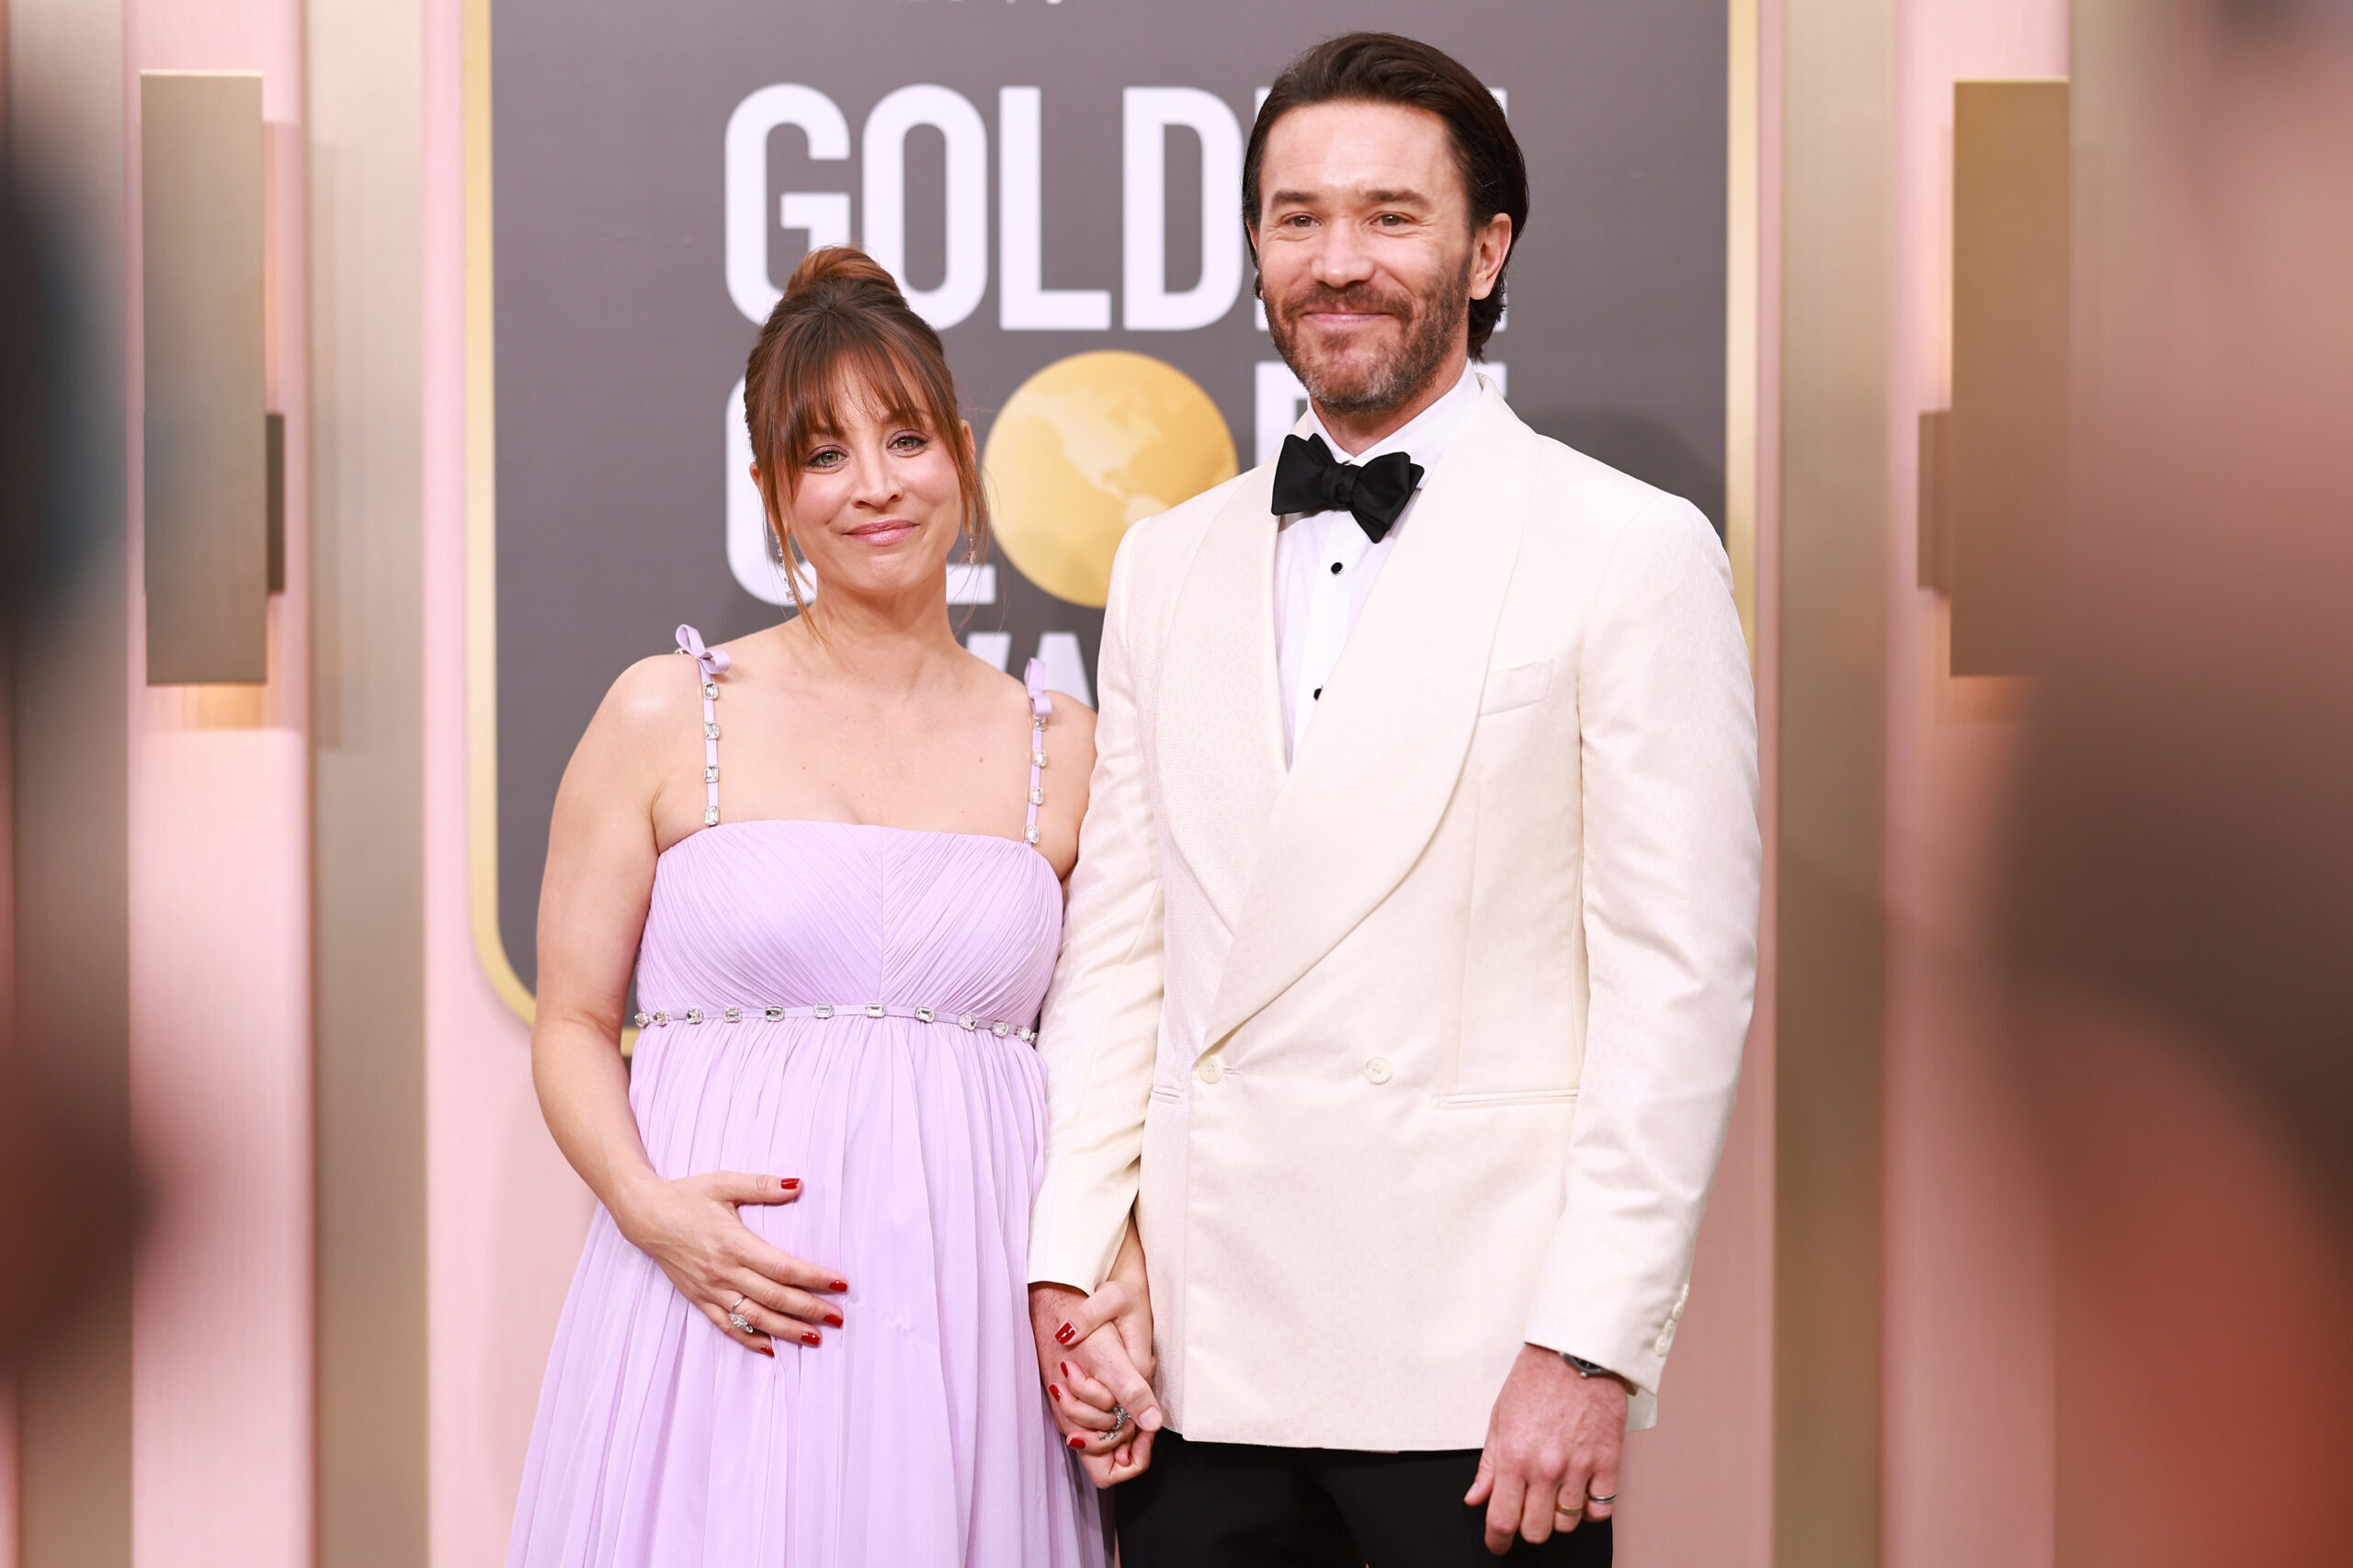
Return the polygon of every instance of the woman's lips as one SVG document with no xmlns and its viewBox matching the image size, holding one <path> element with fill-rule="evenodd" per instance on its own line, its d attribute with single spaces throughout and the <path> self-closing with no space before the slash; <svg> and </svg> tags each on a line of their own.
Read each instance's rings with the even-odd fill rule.
<svg viewBox="0 0 2353 1568">
<path fill-rule="evenodd" d="M 850 537 L 880 546 L 897 542 L 917 532 L 917 526 L 912 522 L 897 519 L 864 525 L 850 530 Z"/>
</svg>

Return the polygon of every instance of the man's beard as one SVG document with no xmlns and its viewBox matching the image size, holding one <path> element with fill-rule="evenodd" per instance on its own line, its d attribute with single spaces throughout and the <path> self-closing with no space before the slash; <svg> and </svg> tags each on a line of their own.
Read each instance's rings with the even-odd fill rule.
<svg viewBox="0 0 2353 1568">
<path fill-rule="evenodd" d="M 1354 417 L 1377 416 L 1404 407 L 1427 387 L 1447 359 L 1467 318 L 1472 259 L 1467 256 L 1458 275 L 1427 296 L 1391 295 L 1361 283 L 1339 290 L 1313 284 L 1267 312 L 1269 334 L 1279 354 L 1297 376 L 1319 409 Z M 1322 308 L 1398 316 L 1405 324 L 1404 340 L 1393 355 L 1373 364 L 1319 365 L 1305 356 L 1293 326 L 1307 311 Z"/>
</svg>

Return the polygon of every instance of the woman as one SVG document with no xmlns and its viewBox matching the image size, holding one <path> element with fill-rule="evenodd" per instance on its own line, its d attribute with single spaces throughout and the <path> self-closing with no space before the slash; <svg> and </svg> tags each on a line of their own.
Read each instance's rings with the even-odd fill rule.
<svg viewBox="0 0 2353 1568">
<path fill-rule="evenodd" d="M 527 1464 L 509 1564 L 1097 1564 L 1102 1528 L 1074 1448 L 1102 1477 L 1132 1426 L 1063 1446 L 1036 1378 L 1025 1300 L 1028 1216 L 1041 1154 L 1042 1088 L 1030 1034 L 1051 972 L 1093 756 L 1093 714 L 1074 700 L 1005 676 L 959 646 L 946 609 L 945 566 L 961 539 L 975 553 L 986 528 L 977 462 L 938 339 L 871 259 L 836 247 L 804 260 L 750 353 L 745 398 L 756 470 L 783 561 L 805 556 L 824 591 L 798 618 L 718 649 L 680 627 L 680 658 L 647 658 L 618 679 L 578 746 L 556 799 L 541 906 L 534 1074 L 550 1130 L 600 1202 L 557 1335 Z M 1086 1381 L 1052 1391 L 1096 1429 L 1111 1426 L 1109 1393 Z M 618 1050 L 632 967 L 642 1010 L 633 1065 Z M 1107 1331 L 1149 1338 L 1137 1316 Z M 1140 1302 L 1141 1258 L 1123 1260 Z"/>
</svg>

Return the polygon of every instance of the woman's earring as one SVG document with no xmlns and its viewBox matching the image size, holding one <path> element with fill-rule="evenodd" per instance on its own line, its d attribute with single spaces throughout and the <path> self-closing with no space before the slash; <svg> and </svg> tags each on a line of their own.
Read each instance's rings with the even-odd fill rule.
<svg viewBox="0 0 2353 1568">
<path fill-rule="evenodd" d="M 773 566 L 783 567 L 786 559 L 784 543 L 781 535 L 772 528 L 767 531 L 767 552 Z"/>
</svg>

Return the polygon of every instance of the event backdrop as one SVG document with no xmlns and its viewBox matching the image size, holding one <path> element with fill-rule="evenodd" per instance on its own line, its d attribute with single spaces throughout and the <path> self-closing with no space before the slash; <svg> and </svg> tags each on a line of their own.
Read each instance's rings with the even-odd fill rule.
<svg viewBox="0 0 2353 1568">
<path fill-rule="evenodd" d="M 706 0 L 676 6 L 599 0 L 493 0 L 490 111 L 494 286 L 496 934 L 525 987 L 535 980 L 534 922 L 551 800 L 570 752 L 612 677 L 690 620 L 716 643 L 790 613 L 780 574 L 767 555 L 740 405 L 744 358 L 781 283 L 812 244 L 856 242 L 889 265 L 943 336 L 986 462 L 999 532 L 988 563 L 950 582 L 967 645 L 1008 669 L 1041 655 L 1059 687 L 1090 699 L 1108 555 L 1123 528 L 1267 456 L 1299 412 L 1299 391 L 1263 332 L 1239 219 L 1239 161 L 1260 93 L 1291 53 L 1346 28 L 1389 28 L 1439 44 L 1480 74 L 1504 102 L 1529 163 L 1532 213 L 1512 258 L 1506 323 L 1489 347 L 1489 369 L 1533 426 L 1723 515 L 1728 15 L 1724 0 Z"/>
</svg>

